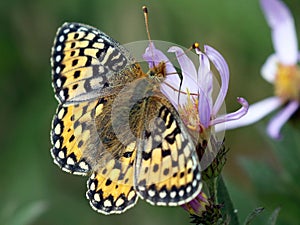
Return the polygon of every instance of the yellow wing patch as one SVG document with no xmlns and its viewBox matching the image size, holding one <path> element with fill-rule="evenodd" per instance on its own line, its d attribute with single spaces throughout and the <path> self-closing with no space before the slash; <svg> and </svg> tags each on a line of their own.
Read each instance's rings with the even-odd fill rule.
<svg viewBox="0 0 300 225">
<path fill-rule="evenodd" d="M 86 194 L 87 198 L 90 200 L 90 204 L 95 210 L 104 214 L 121 213 L 133 206 L 134 206 L 137 201 L 138 197 L 134 188 L 133 175 L 135 156 L 136 158 L 136 143 L 133 142 L 126 147 L 123 151 L 123 156 L 118 159 L 111 157 L 105 160 L 106 161 L 105 166 L 99 168 L 97 172 L 93 173 L 87 183 L 88 190 Z"/>
<path fill-rule="evenodd" d="M 54 158 L 54 162 L 61 167 L 64 171 L 76 174 L 85 175 L 91 169 L 89 164 L 83 156 L 84 152 L 89 150 L 90 146 L 88 146 L 89 140 L 96 131 L 96 130 L 92 123 L 94 115 L 94 107 L 98 104 L 98 100 L 93 102 L 84 102 L 79 104 L 66 106 L 62 105 L 58 106 L 56 114 L 52 122 L 51 140 L 53 147 L 51 150 L 52 157 Z"/>
</svg>

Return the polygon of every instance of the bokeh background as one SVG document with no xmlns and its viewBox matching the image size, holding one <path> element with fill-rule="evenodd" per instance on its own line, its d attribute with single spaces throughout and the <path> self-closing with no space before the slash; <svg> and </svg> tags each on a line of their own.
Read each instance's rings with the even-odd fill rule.
<svg viewBox="0 0 300 225">
<path fill-rule="evenodd" d="M 239 106 L 235 100 L 237 96 L 246 97 L 250 104 L 273 94 L 273 87 L 263 80 L 260 74 L 260 69 L 265 60 L 273 51 L 270 32 L 260 8 L 258 0 L 185 0 L 144 1 L 140 0 L 123 1 L 119 0 L 104 1 L 100 0 L 63 0 L 59 1 L 41 0 L 5 0 L 0 2 L 0 80 L 0 100 L 1 104 L 0 117 L 0 169 L 1 173 L 0 198 L 0 224 L 11 225 L 36 225 L 125 224 L 158 224 L 189 224 L 188 214 L 180 208 L 154 207 L 142 201 L 122 215 L 104 216 L 93 211 L 85 198 L 86 184 L 87 178 L 74 176 L 61 171 L 52 161 L 49 150 L 51 146 L 49 136 L 51 120 L 57 105 L 51 85 L 50 51 L 57 28 L 67 21 L 80 22 L 95 26 L 110 35 L 121 43 L 125 43 L 147 39 L 141 6 L 148 5 L 149 11 L 151 38 L 175 43 L 187 47 L 195 41 L 212 46 L 220 51 L 228 62 L 231 73 L 229 91 L 226 101 L 228 111 L 236 110 Z M 286 189 L 282 191 L 292 194 L 289 199 L 283 198 L 279 201 L 269 202 L 257 197 L 258 190 L 243 164 L 244 158 L 280 166 L 275 154 L 271 151 L 272 145 L 264 130 L 267 120 L 264 120 L 252 126 L 226 132 L 226 146 L 230 148 L 227 164 L 224 169 L 224 176 L 241 220 L 256 206 L 265 206 L 267 215 L 278 206 L 283 206 L 288 201 L 292 201 L 294 192 L 299 195 L 299 190 Z M 300 32 L 300 5 L 298 0 L 285 0 L 295 17 L 296 27 Z M 271 192 L 278 184 L 274 178 L 267 186 Z M 257 224 L 264 224 L 262 219 L 257 219 Z M 283 224 L 299 224 L 292 222 Z M 282 207 L 283 218 L 285 212 Z"/>
</svg>

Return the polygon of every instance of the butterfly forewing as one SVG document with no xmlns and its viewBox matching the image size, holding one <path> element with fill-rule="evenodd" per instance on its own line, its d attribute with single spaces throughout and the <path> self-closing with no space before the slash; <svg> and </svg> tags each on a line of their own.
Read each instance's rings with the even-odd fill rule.
<svg viewBox="0 0 300 225">
<path fill-rule="evenodd" d="M 87 100 L 100 96 L 104 89 L 110 90 L 116 86 L 122 85 L 133 80 L 137 75 L 132 73 L 133 77 L 126 76 L 118 77 L 114 75 L 121 72 L 124 69 L 134 64 L 134 60 L 127 50 L 118 43 L 104 33 L 92 27 L 83 24 L 73 23 L 65 23 L 57 32 L 53 47 L 51 60 L 53 85 L 57 99 L 62 103 Z"/>
<path fill-rule="evenodd" d="M 170 102 L 163 96 L 152 96 L 146 99 L 145 119 L 146 123 L 144 124 L 140 134 L 141 136 L 140 141 L 138 145 L 137 162 L 135 173 L 135 184 L 138 194 L 152 204 L 159 205 L 179 205 L 187 202 L 193 199 L 200 191 L 202 186 L 201 181 L 200 168 L 194 145 L 188 133 L 177 112 Z"/>
<path fill-rule="evenodd" d="M 104 33 L 92 27 L 83 24 L 73 23 L 65 23 L 58 31 L 55 39 L 51 57 L 53 86 L 55 91 L 56 96 L 60 104 L 52 122 L 51 140 L 53 145 L 51 152 L 55 163 L 60 166 L 63 170 L 71 173 L 84 175 L 100 160 L 94 159 L 90 160 L 92 153 L 100 157 L 99 152 L 103 155 L 102 147 L 99 144 L 99 138 L 95 126 L 95 116 L 96 110 L 99 114 L 103 108 L 105 96 L 110 94 L 119 87 L 134 79 L 140 75 L 141 71 L 138 64 L 133 64 L 133 59 L 125 48 Z"/>
</svg>

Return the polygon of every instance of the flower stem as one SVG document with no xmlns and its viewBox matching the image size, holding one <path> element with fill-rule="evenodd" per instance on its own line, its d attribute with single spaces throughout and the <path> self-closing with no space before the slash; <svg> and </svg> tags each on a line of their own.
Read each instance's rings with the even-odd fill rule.
<svg viewBox="0 0 300 225">
<path fill-rule="evenodd" d="M 218 178 L 216 177 L 214 178 L 212 178 L 206 181 L 207 186 L 210 197 L 210 198 L 213 202 L 217 204 L 218 203 L 217 194 L 217 182 Z"/>
</svg>

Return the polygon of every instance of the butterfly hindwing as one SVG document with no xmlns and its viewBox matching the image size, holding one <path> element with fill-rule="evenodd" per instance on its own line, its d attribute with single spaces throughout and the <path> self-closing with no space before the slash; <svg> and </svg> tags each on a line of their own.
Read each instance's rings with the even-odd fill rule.
<svg viewBox="0 0 300 225">
<path fill-rule="evenodd" d="M 200 168 L 194 145 L 186 129 L 177 112 L 170 102 L 163 97 L 152 96 L 147 99 L 145 123 L 141 133 L 140 143 L 138 145 L 138 153 L 135 174 L 135 185 L 139 196 L 154 205 L 169 205 L 171 206 L 183 204 L 191 200 L 200 192 L 202 185 L 201 181 Z"/>
<path fill-rule="evenodd" d="M 134 186 L 133 177 L 136 158 L 136 139 L 132 136 L 126 137 L 126 141 L 121 141 L 117 135 L 117 131 L 112 122 L 112 116 L 119 117 L 117 113 L 113 114 L 112 110 L 116 96 L 108 96 L 105 101 L 106 102 L 100 113 L 96 115 L 95 120 L 98 135 L 102 146 L 106 153 L 100 157 L 94 154 L 91 155 L 91 161 L 94 157 L 95 164 L 93 168 L 95 172 L 93 174 L 90 178 L 87 183 L 88 190 L 86 194 L 92 208 L 99 212 L 106 214 L 111 214 L 120 213 L 133 206 L 136 202 L 138 198 Z"/>
<path fill-rule="evenodd" d="M 94 151 L 93 149 L 99 149 L 99 140 L 94 120 L 96 113 L 100 113 L 98 109 L 102 108 L 104 103 L 103 98 L 92 102 L 83 102 L 71 105 L 67 105 L 60 104 L 54 117 L 52 122 L 51 139 L 52 145 L 51 154 L 55 163 L 61 167 L 64 171 L 76 174 L 85 175 L 91 170 L 92 161 L 86 156 L 90 156 L 89 152 Z"/>
<path fill-rule="evenodd" d="M 87 198 L 88 198 L 93 209 L 104 214 L 119 214 L 132 207 L 137 203 L 138 197 L 134 188 L 133 175 L 134 166 L 136 151 L 136 144 L 137 143 L 133 142 L 123 149 L 124 153 L 126 152 L 131 154 L 124 154 L 119 158 L 111 157 L 107 159 L 105 165 L 97 170 L 89 179 L 87 183 L 88 190 L 86 194 Z"/>
</svg>

